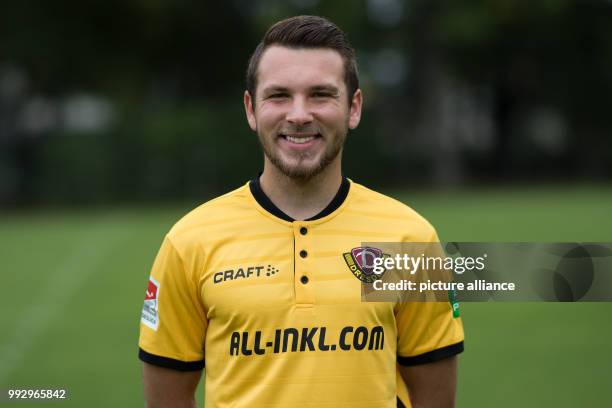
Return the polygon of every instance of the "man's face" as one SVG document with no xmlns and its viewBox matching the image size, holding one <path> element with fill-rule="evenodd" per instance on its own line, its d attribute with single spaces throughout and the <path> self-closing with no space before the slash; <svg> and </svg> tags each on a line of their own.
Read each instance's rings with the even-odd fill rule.
<svg viewBox="0 0 612 408">
<path fill-rule="evenodd" d="M 244 102 L 248 121 L 252 130 L 256 131 L 264 151 L 266 160 L 288 177 L 308 180 L 315 176 L 332 163 L 340 161 L 342 148 L 349 128 L 354 129 L 359 123 L 361 111 L 361 93 L 359 89 L 352 98 L 349 106 L 346 86 L 344 80 L 344 71 L 343 60 L 339 53 L 331 49 L 296 49 L 279 46 L 271 46 L 265 51 L 260 60 L 257 76 L 258 80 L 254 110 L 252 96 L 245 91 Z"/>
</svg>

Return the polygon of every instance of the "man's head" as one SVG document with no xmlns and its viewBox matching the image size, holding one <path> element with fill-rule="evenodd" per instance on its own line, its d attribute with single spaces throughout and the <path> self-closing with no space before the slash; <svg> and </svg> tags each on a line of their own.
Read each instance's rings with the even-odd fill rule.
<svg viewBox="0 0 612 408">
<path fill-rule="evenodd" d="M 265 153 L 266 165 L 271 164 L 290 178 L 308 180 L 333 164 L 340 170 L 340 154 L 349 128 L 353 129 L 359 124 L 362 100 L 358 82 L 354 53 L 344 33 L 330 21 L 317 16 L 298 16 L 278 22 L 269 29 L 251 57 L 247 74 L 247 89 L 244 96 L 245 109 L 250 127 L 257 133 Z"/>
<path fill-rule="evenodd" d="M 246 78 L 246 88 L 251 95 L 256 95 L 257 81 L 257 72 L 261 58 L 266 49 L 274 45 L 297 49 L 303 48 L 305 49 L 326 48 L 334 50 L 339 53 L 342 58 L 344 66 L 344 81 L 348 91 L 347 94 L 350 99 L 359 87 L 358 73 L 354 50 L 350 44 L 345 33 L 331 21 L 319 16 L 296 16 L 278 22 L 270 27 L 250 58 Z M 349 98 L 348 103 L 352 102 Z"/>
</svg>

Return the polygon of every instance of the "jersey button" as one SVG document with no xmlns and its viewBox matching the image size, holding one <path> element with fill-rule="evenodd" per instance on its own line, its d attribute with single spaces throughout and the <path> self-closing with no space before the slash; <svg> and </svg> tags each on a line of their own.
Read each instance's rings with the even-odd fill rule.
<svg viewBox="0 0 612 408">
<path fill-rule="evenodd" d="M 305 258 L 306 258 L 308 254 L 306 250 L 301 250 L 299 254 L 300 254 L 300 257 Z"/>
<path fill-rule="evenodd" d="M 306 276 L 301 276 L 300 280 L 302 284 L 306 285 L 309 281 L 308 277 Z"/>
<path fill-rule="evenodd" d="M 306 235 L 308 231 L 306 227 L 302 227 L 300 228 L 300 232 L 302 235 Z"/>
</svg>

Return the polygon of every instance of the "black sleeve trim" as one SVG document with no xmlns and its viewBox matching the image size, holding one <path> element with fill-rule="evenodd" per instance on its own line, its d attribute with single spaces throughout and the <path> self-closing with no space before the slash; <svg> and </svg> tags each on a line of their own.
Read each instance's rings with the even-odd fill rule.
<svg viewBox="0 0 612 408">
<path fill-rule="evenodd" d="M 187 362 L 165 357 L 155 355 L 147 352 L 140 348 L 139 349 L 139 359 L 150 364 L 162 367 L 176 370 L 185 372 L 192 371 L 198 371 L 202 370 L 205 366 L 204 360 L 198 361 Z"/>
<path fill-rule="evenodd" d="M 398 356 L 397 360 L 400 365 L 407 366 L 411 366 L 425 364 L 434 362 L 451 357 L 460 353 L 464 351 L 464 343 L 462 340 L 461 342 L 444 347 L 422 354 L 410 357 L 406 357 Z"/>
</svg>

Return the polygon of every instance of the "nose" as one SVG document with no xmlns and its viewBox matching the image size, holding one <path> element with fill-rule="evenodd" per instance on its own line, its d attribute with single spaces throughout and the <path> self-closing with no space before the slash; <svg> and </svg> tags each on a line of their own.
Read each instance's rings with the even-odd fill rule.
<svg viewBox="0 0 612 408">
<path fill-rule="evenodd" d="M 314 119 L 307 104 L 304 98 L 300 97 L 295 97 L 292 101 L 291 105 L 288 112 L 287 111 L 286 120 L 289 122 L 296 125 L 301 125 L 310 123 Z"/>
</svg>

